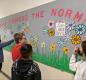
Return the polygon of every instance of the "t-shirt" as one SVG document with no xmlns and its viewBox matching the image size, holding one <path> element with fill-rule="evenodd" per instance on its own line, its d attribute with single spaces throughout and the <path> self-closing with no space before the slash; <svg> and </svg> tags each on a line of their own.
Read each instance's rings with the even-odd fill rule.
<svg viewBox="0 0 86 80">
<path fill-rule="evenodd" d="M 21 58 L 20 50 L 21 46 L 20 44 L 15 44 L 15 45 L 12 49 L 12 58 L 13 62 L 17 59 Z"/>
</svg>

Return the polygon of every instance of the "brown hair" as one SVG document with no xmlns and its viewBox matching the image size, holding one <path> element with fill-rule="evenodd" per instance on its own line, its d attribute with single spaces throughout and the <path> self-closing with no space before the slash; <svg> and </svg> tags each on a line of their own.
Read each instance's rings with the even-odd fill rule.
<svg viewBox="0 0 86 80">
<path fill-rule="evenodd" d="M 23 38 L 24 34 L 25 33 L 15 33 L 14 35 L 14 39 L 16 43 L 19 43 L 19 39 L 20 40 Z"/>
<path fill-rule="evenodd" d="M 86 57 L 86 40 L 84 41 L 82 41 L 81 46 L 83 51 Z"/>
<path fill-rule="evenodd" d="M 32 51 L 32 46 L 29 44 L 23 44 L 20 49 L 20 51 L 23 59 L 24 58 L 25 59 L 31 57 L 32 55 L 33 49 Z"/>
</svg>

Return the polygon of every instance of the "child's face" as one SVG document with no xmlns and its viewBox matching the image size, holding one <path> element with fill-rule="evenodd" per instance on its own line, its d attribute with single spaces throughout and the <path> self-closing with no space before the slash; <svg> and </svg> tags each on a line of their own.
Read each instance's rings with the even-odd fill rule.
<svg viewBox="0 0 86 80">
<path fill-rule="evenodd" d="M 25 36 L 24 35 L 20 41 L 21 44 L 26 43 L 27 40 Z"/>
</svg>

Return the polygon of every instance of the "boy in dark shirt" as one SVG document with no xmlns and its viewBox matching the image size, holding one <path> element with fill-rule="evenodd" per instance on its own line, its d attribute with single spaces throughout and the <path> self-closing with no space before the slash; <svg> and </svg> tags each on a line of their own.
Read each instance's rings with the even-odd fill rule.
<svg viewBox="0 0 86 80">
<path fill-rule="evenodd" d="M 20 51 L 21 55 L 21 59 L 17 60 L 13 63 L 12 70 L 12 80 L 41 80 L 41 74 L 38 64 L 33 61 L 32 58 L 32 52 L 33 54 L 32 46 L 29 44 L 25 44 L 21 46 Z"/>
</svg>

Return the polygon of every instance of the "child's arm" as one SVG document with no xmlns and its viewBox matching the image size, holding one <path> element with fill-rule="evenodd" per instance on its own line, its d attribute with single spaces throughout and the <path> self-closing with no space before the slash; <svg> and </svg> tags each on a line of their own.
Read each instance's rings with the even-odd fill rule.
<svg viewBox="0 0 86 80">
<path fill-rule="evenodd" d="M 41 72 L 39 70 L 34 76 L 34 80 L 41 80 Z"/>
<path fill-rule="evenodd" d="M 15 67 L 16 65 L 14 62 L 11 69 L 11 77 L 12 79 L 10 80 L 21 80 L 20 77 L 17 76 L 16 73 Z"/>
<path fill-rule="evenodd" d="M 41 72 L 38 65 L 36 63 L 36 70 L 37 68 L 36 72 L 37 71 L 34 75 L 33 77 L 35 78 L 32 80 L 41 80 Z"/>
<path fill-rule="evenodd" d="M 71 58 L 70 59 L 69 68 L 71 69 L 69 70 L 76 71 L 78 67 L 81 62 L 82 61 L 77 62 L 76 59 L 78 55 L 78 47 L 75 47 L 74 52 Z"/>
<path fill-rule="evenodd" d="M 11 72 L 11 76 L 12 80 L 15 80 L 15 77 L 16 75 L 13 69 L 13 68 L 12 66 Z"/>
<path fill-rule="evenodd" d="M 70 60 L 69 66 L 70 70 L 75 71 L 77 70 L 77 68 L 81 62 L 82 61 L 76 62 L 76 55 L 73 54 Z"/>
<path fill-rule="evenodd" d="M 7 42 L 0 43 L 0 48 L 1 48 L 5 47 L 9 45 L 13 42 L 15 41 L 13 40 L 11 40 Z"/>
</svg>

